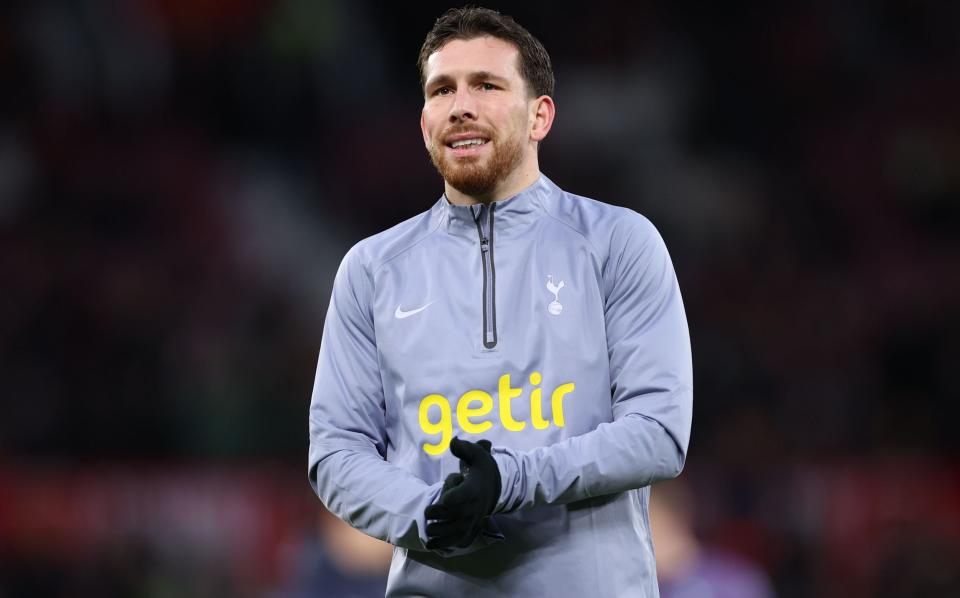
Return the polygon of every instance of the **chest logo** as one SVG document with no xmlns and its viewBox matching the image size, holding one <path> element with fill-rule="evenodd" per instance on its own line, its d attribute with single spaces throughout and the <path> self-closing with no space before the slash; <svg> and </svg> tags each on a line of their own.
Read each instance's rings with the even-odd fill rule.
<svg viewBox="0 0 960 598">
<path fill-rule="evenodd" d="M 399 303 L 394 313 L 395 319 L 404 319 L 408 317 L 412 316 L 426 309 L 435 302 L 431 301 L 421 307 L 407 311 L 402 310 Z"/>
<path fill-rule="evenodd" d="M 524 386 L 521 380 L 519 387 L 514 387 L 509 373 L 501 375 L 498 380 L 496 393 L 475 389 L 469 390 L 453 401 L 440 394 L 430 394 L 421 399 L 418 411 L 419 423 L 423 432 L 432 438 L 422 441 L 422 448 L 429 455 L 435 456 L 446 452 L 456 429 L 468 434 L 479 435 L 491 430 L 498 419 L 502 429 L 508 432 L 523 432 L 530 423 L 533 430 L 544 430 L 552 426 L 565 428 L 564 403 L 574 397 L 566 397 L 575 391 L 575 382 L 559 384 L 552 392 L 542 387 L 543 377 L 540 372 L 534 371 L 528 376 L 532 387 L 528 396 L 529 402 L 523 400 Z M 428 441 L 440 435 L 436 444 Z"/>
<path fill-rule="evenodd" d="M 558 284 L 554 284 L 552 275 L 548 275 L 547 278 L 546 287 L 554 296 L 554 300 L 548 305 L 547 309 L 550 314 L 555 316 L 560 315 L 563 309 L 563 305 L 559 301 L 559 292 L 564 286 L 564 281 L 560 280 Z"/>
</svg>

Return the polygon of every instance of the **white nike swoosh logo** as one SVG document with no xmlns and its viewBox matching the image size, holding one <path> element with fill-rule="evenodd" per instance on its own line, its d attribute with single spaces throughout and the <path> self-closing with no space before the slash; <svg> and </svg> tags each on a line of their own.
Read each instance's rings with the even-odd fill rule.
<svg viewBox="0 0 960 598">
<path fill-rule="evenodd" d="M 398 305 L 395 311 L 394 315 L 396 319 L 403 319 L 409 317 L 418 313 L 426 309 L 436 301 L 432 301 L 419 308 L 408 311 L 402 310 L 400 305 Z"/>
</svg>

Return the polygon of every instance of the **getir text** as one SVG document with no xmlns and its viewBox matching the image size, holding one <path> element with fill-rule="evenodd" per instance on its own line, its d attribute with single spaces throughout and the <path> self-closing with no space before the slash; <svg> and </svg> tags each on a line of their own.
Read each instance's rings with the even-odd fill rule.
<svg viewBox="0 0 960 598">
<path fill-rule="evenodd" d="M 422 399 L 419 406 L 419 423 L 424 434 L 441 436 L 436 445 L 424 441 L 422 450 L 431 455 L 438 455 L 446 451 L 453 436 L 453 419 L 451 403 L 445 396 L 438 394 L 429 394 Z M 494 400 L 490 393 L 480 390 L 469 390 L 461 395 L 456 405 L 456 419 L 459 429 L 470 434 L 480 434 L 493 427 L 493 422 L 483 418 L 494 409 Z M 512 432 L 519 432 L 525 429 L 528 422 L 515 420 L 512 413 L 512 401 L 523 394 L 522 388 L 512 388 L 509 373 L 499 377 L 497 397 L 499 419 L 505 429 Z M 552 423 L 543 417 L 542 390 L 539 386 L 542 381 L 541 373 L 534 371 L 528 379 L 533 387 L 529 394 L 530 423 L 534 429 L 542 430 L 548 428 Z M 575 390 L 573 382 L 561 384 L 550 395 L 550 409 L 553 425 L 564 428 L 563 398 Z M 439 418 L 430 418 L 431 407 L 439 407 Z"/>
</svg>

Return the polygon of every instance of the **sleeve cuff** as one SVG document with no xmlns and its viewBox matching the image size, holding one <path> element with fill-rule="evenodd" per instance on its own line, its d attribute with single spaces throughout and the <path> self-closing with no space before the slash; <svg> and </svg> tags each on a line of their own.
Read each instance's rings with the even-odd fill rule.
<svg viewBox="0 0 960 598">
<path fill-rule="evenodd" d="M 509 450 L 501 447 L 494 447 L 491 453 L 498 467 L 501 477 L 501 492 L 496 506 L 493 512 L 494 514 L 508 512 L 512 509 L 512 505 L 516 502 L 514 498 L 514 489 L 517 470 L 517 459 Z"/>
</svg>

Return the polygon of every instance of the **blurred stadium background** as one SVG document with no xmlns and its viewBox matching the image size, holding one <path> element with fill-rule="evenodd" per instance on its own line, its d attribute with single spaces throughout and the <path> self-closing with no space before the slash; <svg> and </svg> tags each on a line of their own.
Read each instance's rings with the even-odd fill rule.
<svg viewBox="0 0 960 598">
<path fill-rule="evenodd" d="M 369 544 L 325 514 L 306 482 L 306 413 L 330 285 L 341 256 L 352 243 L 429 207 L 443 191 L 422 147 L 417 124 L 421 102 L 415 60 L 423 36 L 447 4 L 326 0 L 40 0 L 3 2 L 0 15 L 0 596 L 382 596 L 387 545 Z M 764 3 L 591 2 L 578 7 L 535 1 L 488 4 L 518 18 L 552 53 L 557 77 L 558 120 L 540 155 L 543 171 L 567 190 L 634 208 L 654 220 L 671 249 L 688 311 L 695 359 L 695 417 L 688 467 L 680 481 L 653 492 L 673 492 L 676 517 L 657 547 L 687 534 L 696 550 L 663 550 L 664 578 L 678 596 L 715 596 L 708 573 L 692 586 L 690 555 L 721 555 L 781 597 L 960 597 L 960 487 L 957 368 L 960 363 L 960 3 L 931 1 Z"/>
</svg>

